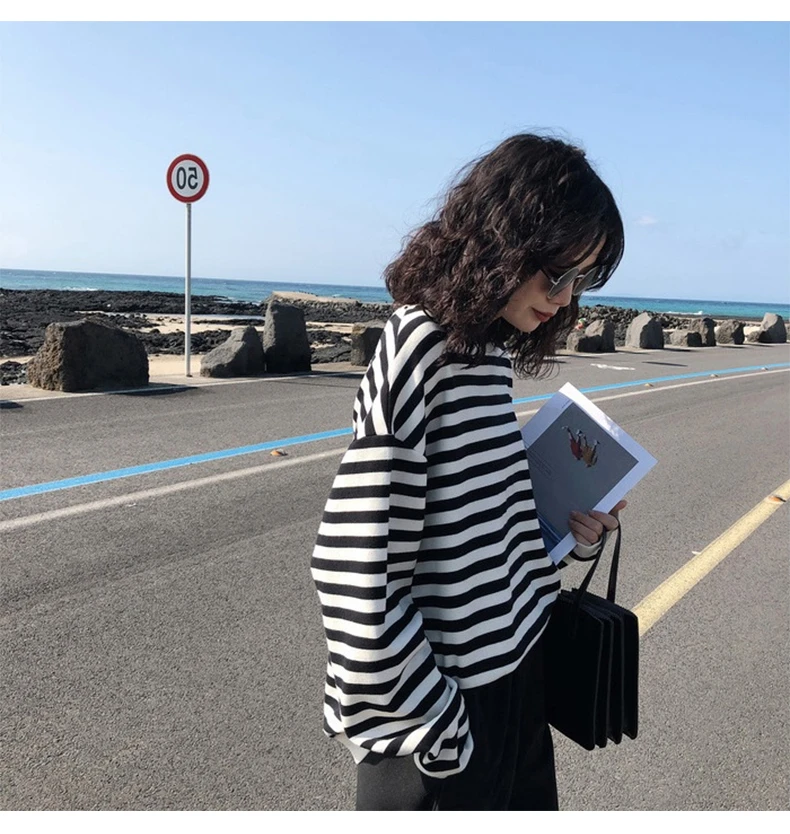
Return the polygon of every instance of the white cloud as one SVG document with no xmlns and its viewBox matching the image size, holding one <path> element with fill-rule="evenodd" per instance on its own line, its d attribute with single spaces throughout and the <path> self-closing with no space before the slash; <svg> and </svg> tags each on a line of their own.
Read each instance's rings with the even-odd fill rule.
<svg viewBox="0 0 790 834">
<path fill-rule="evenodd" d="M 636 225 L 643 226 L 650 226 L 655 225 L 659 222 L 658 219 L 650 215 L 642 215 L 635 220 Z"/>
</svg>

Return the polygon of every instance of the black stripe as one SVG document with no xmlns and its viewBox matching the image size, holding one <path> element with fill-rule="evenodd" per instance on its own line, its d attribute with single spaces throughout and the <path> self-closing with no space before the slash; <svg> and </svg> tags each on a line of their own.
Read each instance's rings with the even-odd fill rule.
<svg viewBox="0 0 790 834">
<path fill-rule="evenodd" d="M 471 539 L 462 546 L 437 548 L 422 547 L 420 557 L 422 563 L 430 561 L 439 562 L 448 559 L 456 559 L 466 555 L 475 554 L 477 558 L 468 562 L 464 567 L 452 572 L 420 572 L 416 578 L 422 584 L 444 584 L 464 581 L 482 572 L 504 564 L 506 556 L 497 545 L 502 545 L 509 531 L 501 530 Z M 539 548 L 534 549 L 542 555 L 545 551 L 540 530 L 522 531 L 512 538 L 509 548 L 509 553 L 518 546 L 531 542 L 539 542 Z M 484 559 L 479 557 L 480 551 L 493 550 L 496 555 Z"/>
<path fill-rule="evenodd" d="M 416 670 L 411 670 L 411 674 L 406 678 L 395 677 L 395 686 L 390 686 L 388 690 L 380 694 L 392 693 L 392 697 L 386 704 L 361 702 L 343 707 L 343 715 L 347 717 L 359 714 L 367 710 L 375 710 L 383 715 L 399 713 L 405 703 L 428 676 L 437 671 L 432 657 L 427 656 Z M 337 687 L 346 695 L 355 694 L 348 691 L 346 684 Z M 366 687 L 358 694 L 366 694 L 370 692 L 370 687 Z M 372 718 L 368 722 L 380 723 L 382 719 Z M 359 732 L 361 725 L 355 725 L 354 731 Z M 409 715 L 403 715 L 404 719 Z M 415 710 L 409 714 L 414 714 Z"/>
<path fill-rule="evenodd" d="M 331 582 L 327 582 L 316 579 L 315 584 L 318 591 L 323 593 L 358 599 L 375 600 L 381 600 L 386 594 L 387 589 L 385 584 L 375 586 L 365 586 L 342 584 Z"/>
<path fill-rule="evenodd" d="M 341 487 L 333 487 L 330 492 L 330 499 L 338 501 L 347 499 L 360 500 L 379 498 L 387 498 L 391 495 L 396 494 L 406 497 L 423 498 L 425 494 L 426 489 L 424 484 L 411 485 L 403 482 L 395 482 L 391 484 L 375 485 L 364 484 L 359 486 Z"/>
<path fill-rule="evenodd" d="M 465 458 L 484 453 L 491 455 L 497 450 L 501 450 L 513 445 L 517 451 L 511 452 L 526 462 L 526 450 L 517 427 L 517 423 L 513 419 L 514 430 L 501 433 L 492 437 L 487 437 L 476 442 L 460 445 L 455 448 L 440 452 L 436 451 L 432 452 L 428 449 L 431 459 L 432 467 L 450 463 L 457 463 Z"/>
<path fill-rule="evenodd" d="M 501 500 L 498 505 L 482 508 L 474 512 L 469 510 L 463 515 L 459 514 L 454 521 L 425 524 L 424 529 L 424 535 L 426 539 L 455 537 L 481 526 L 505 519 L 508 525 L 512 525 L 514 518 L 512 514 L 514 506 L 526 505 L 531 493 L 525 490 L 520 490 L 514 494 L 503 496 L 506 500 Z M 530 509 L 521 510 L 521 516 L 527 519 L 534 519 L 534 511 Z M 431 506 L 431 516 L 435 515 L 434 510 Z"/>
<path fill-rule="evenodd" d="M 449 705 L 436 721 L 420 744 L 419 749 L 426 751 L 432 748 L 441 735 L 446 731 L 451 723 L 455 720 L 457 715 L 465 716 L 465 706 L 457 689 L 453 695 Z M 446 684 L 442 681 L 440 688 L 437 684 L 436 691 L 429 694 L 414 710 L 419 714 L 425 714 L 431 706 L 444 692 Z"/>
<path fill-rule="evenodd" d="M 352 586 L 336 583 L 314 580 L 318 591 L 333 595 L 375 601 L 387 598 L 383 611 L 361 612 L 351 609 L 341 609 L 336 606 L 322 605 L 322 610 L 325 615 L 360 624 L 378 625 L 383 622 L 382 615 L 387 614 L 396 609 L 404 597 L 410 595 L 411 589 L 404 586 L 395 591 L 390 590 L 387 595 L 387 586 L 383 585 L 374 587 Z"/>
<path fill-rule="evenodd" d="M 351 535 L 334 536 L 324 534 L 319 532 L 317 539 L 317 544 L 326 547 L 332 547 L 346 549 L 374 549 L 386 552 L 387 546 L 387 536 L 365 536 L 361 534 L 355 536 Z"/>
<path fill-rule="evenodd" d="M 423 613 L 425 630 L 440 630 L 444 633 L 463 633 L 487 621 L 491 621 L 510 613 L 516 609 L 515 601 L 535 582 L 556 573 L 556 567 L 551 564 L 527 571 L 518 584 L 513 586 L 513 591 L 508 600 L 499 603 L 477 608 L 474 612 L 459 620 L 444 616 L 440 620 L 429 617 L 425 612 L 429 607 L 438 607 L 449 612 L 477 599 L 483 602 L 492 595 L 508 587 L 518 570 L 509 570 L 507 578 L 493 581 L 460 595 L 449 597 L 417 597 L 416 603 Z M 492 641 L 497 642 L 497 634 L 508 635 L 513 633 L 512 623 L 498 632 L 490 631 L 479 638 L 481 645 L 489 645 Z M 471 653 L 474 639 L 463 644 L 463 654 Z M 522 562 L 518 567 L 524 567 Z"/>
<path fill-rule="evenodd" d="M 395 639 L 410 623 L 412 618 L 404 617 L 396 622 L 391 629 L 375 640 L 358 637 L 330 629 L 326 631 L 328 639 L 336 641 L 354 649 L 361 650 L 371 654 L 378 651 L 382 656 L 377 659 L 361 661 L 335 653 L 329 653 L 332 664 L 338 668 L 338 674 L 344 670 L 361 674 L 375 674 L 383 672 L 399 665 L 421 645 L 425 639 L 421 629 L 416 630 L 409 641 L 397 654 L 383 658 L 382 647 L 390 646 Z"/>
<path fill-rule="evenodd" d="M 469 411 L 473 413 L 480 410 L 485 411 L 489 410 L 504 411 L 516 417 L 512 407 L 512 398 L 508 393 L 499 391 L 487 394 L 471 393 L 467 396 L 452 399 L 442 403 L 431 409 L 430 416 L 431 424 L 435 421 L 441 426 L 441 420 L 447 417 Z M 472 391 L 478 392 L 477 388 Z M 430 423 L 428 429 L 430 433 Z"/>
<path fill-rule="evenodd" d="M 416 428 L 420 430 L 418 437 L 425 435 L 424 400 L 424 389 L 422 385 L 413 390 L 405 402 L 399 406 L 397 415 L 393 419 L 393 434 L 400 434 L 404 423 L 411 419 L 415 411 L 423 415 Z M 413 435 L 415 430 L 411 430 Z"/>
<path fill-rule="evenodd" d="M 432 411 L 431 405 L 436 398 L 447 392 L 457 392 L 464 388 L 472 390 L 501 387 L 508 387 L 511 380 L 511 364 L 509 360 L 502 360 L 501 365 L 501 371 L 496 371 L 490 367 L 491 361 L 487 358 L 486 369 L 489 373 L 481 372 L 477 374 L 465 373 L 461 371 L 454 372 L 440 380 L 426 392 L 426 408 Z"/>
<path fill-rule="evenodd" d="M 324 511 L 323 521 L 328 524 L 347 524 L 351 523 L 374 524 L 387 523 L 390 518 L 418 521 L 422 520 L 424 515 L 424 509 L 390 504 L 388 509 L 374 511 L 370 510 L 354 511 L 350 510 L 342 511 Z"/>
<path fill-rule="evenodd" d="M 392 403 L 390 395 L 389 368 L 389 353 L 388 349 L 390 340 L 386 335 L 386 327 L 381 338 L 381 349 L 378 355 L 378 359 L 382 377 L 381 389 L 379 395 L 380 407 L 388 427 L 392 427 L 392 418 L 391 413 Z M 397 339 L 397 320 L 393 325 L 394 334 L 392 338 Z"/>
<path fill-rule="evenodd" d="M 438 331 L 429 331 L 404 362 L 391 386 L 391 392 L 392 402 L 399 412 L 401 409 L 400 400 L 403 390 L 407 383 L 415 379 L 419 381 L 418 387 L 423 388 L 422 374 L 417 372 L 420 365 L 424 363 L 426 354 L 435 349 L 442 341 L 442 334 Z M 404 342 L 408 337 L 409 333 L 414 330 L 415 326 L 410 326 L 403 329 L 401 336 Z M 397 415 L 394 416 L 397 421 Z"/>
<path fill-rule="evenodd" d="M 313 555 L 311 559 L 311 569 L 315 571 L 322 571 L 344 573 L 342 572 L 365 574 L 370 575 L 385 574 L 387 569 L 386 564 L 383 560 L 379 562 L 363 562 L 334 558 L 326 559 Z"/>
<path fill-rule="evenodd" d="M 443 679 L 440 676 L 436 684 L 432 687 L 426 695 L 413 709 L 412 714 L 416 716 L 423 716 L 440 698 L 443 695 L 446 685 Z M 383 722 L 381 717 L 376 716 L 365 720 L 353 725 L 352 734 L 356 736 L 361 736 L 366 734 L 380 726 Z M 424 749 L 428 749 L 432 745 L 428 743 L 427 736 L 418 747 Z M 433 666 L 433 662 L 430 658 L 426 658 L 426 663 L 422 666 L 429 665 L 429 672 Z"/>
<path fill-rule="evenodd" d="M 529 479 L 525 477 L 523 471 L 516 470 L 503 480 L 499 481 L 491 481 L 486 487 L 479 487 L 446 499 L 430 499 L 428 513 L 438 515 L 463 509 L 479 501 L 483 501 L 497 495 L 501 495 L 517 484 L 522 484 L 522 489 L 519 494 L 519 500 L 531 500 L 533 495 Z"/>
<path fill-rule="evenodd" d="M 395 457 L 383 457 L 372 459 L 355 461 L 346 459 L 341 464 L 338 471 L 338 475 L 359 475 L 371 473 L 381 473 L 394 471 L 418 475 L 424 475 L 426 467 L 424 462 Z"/>
<path fill-rule="evenodd" d="M 357 422 L 364 418 L 364 412 L 366 408 L 364 396 L 361 385 L 356 395 L 352 412 L 352 426 L 356 426 Z"/>
<path fill-rule="evenodd" d="M 524 469 L 524 478 L 529 479 L 529 472 L 526 460 L 526 452 L 522 445 L 509 455 L 500 457 L 491 457 L 484 462 L 456 470 L 451 474 L 439 476 L 428 474 L 428 490 L 431 491 L 459 485 L 471 480 L 488 475 L 493 475 L 516 464 L 522 464 Z M 512 438 L 508 438 L 507 445 L 512 444 Z M 461 456 L 456 456 L 459 460 Z"/>
</svg>

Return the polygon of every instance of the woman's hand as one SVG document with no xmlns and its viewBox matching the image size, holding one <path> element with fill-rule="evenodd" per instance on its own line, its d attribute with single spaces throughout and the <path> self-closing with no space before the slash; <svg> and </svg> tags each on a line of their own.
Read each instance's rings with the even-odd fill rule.
<svg viewBox="0 0 790 834">
<path fill-rule="evenodd" d="M 608 513 L 593 510 L 588 513 L 573 511 L 569 520 L 569 527 L 576 540 L 583 545 L 592 545 L 597 543 L 603 533 L 615 530 L 619 525 L 618 515 L 627 505 L 626 501 L 622 500 Z"/>
</svg>

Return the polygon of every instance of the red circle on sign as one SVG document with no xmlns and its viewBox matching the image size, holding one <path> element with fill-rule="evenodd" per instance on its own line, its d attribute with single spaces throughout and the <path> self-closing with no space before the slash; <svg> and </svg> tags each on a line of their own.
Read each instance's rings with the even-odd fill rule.
<svg viewBox="0 0 790 834">
<path fill-rule="evenodd" d="M 201 158 L 191 154 L 183 154 L 174 159 L 168 168 L 166 176 L 166 181 L 168 189 L 173 197 L 179 201 L 185 203 L 192 203 L 202 198 L 208 189 L 209 183 L 209 170 Z M 174 169 L 181 163 L 188 161 L 193 162 L 200 167 L 203 175 L 203 182 L 201 188 L 194 194 L 189 196 L 180 194 L 174 189 L 171 179 Z"/>
</svg>

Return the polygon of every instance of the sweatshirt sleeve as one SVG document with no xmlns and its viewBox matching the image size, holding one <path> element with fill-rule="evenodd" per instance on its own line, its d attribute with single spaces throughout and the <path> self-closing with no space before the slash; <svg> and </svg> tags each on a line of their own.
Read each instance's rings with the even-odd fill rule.
<svg viewBox="0 0 790 834">
<path fill-rule="evenodd" d="M 417 766 L 429 775 L 443 777 L 464 769 L 473 748 L 464 701 L 456 683 L 439 672 L 423 629 L 422 617 L 411 597 L 411 584 L 423 523 L 426 481 L 426 459 L 389 436 L 373 436 L 354 441 L 343 458 L 324 513 L 312 561 L 312 572 L 319 596 L 329 652 L 324 719 L 325 732 L 346 742 L 358 762 L 371 751 L 388 757 L 414 754 Z"/>
<path fill-rule="evenodd" d="M 419 426 L 422 420 L 418 386 L 420 359 L 419 343 L 406 353 L 407 363 L 399 361 L 393 331 L 385 330 L 383 342 L 360 390 L 355 413 L 358 430 L 341 463 L 325 508 L 310 568 L 318 592 L 328 647 L 328 660 L 324 712 L 324 731 L 347 745 L 358 763 L 372 753 L 384 756 L 413 756 L 418 769 L 438 779 L 462 771 L 474 748 L 464 701 L 457 682 L 441 673 L 424 632 L 422 616 L 411 595 L 412 580 L 423 531 L 427 483 L 427 464 Z M 410 404 L 399 419 L 398 401 Z M 399 379 L 398 368 L 407 368 L 408 379 Z"/>
</svg>

